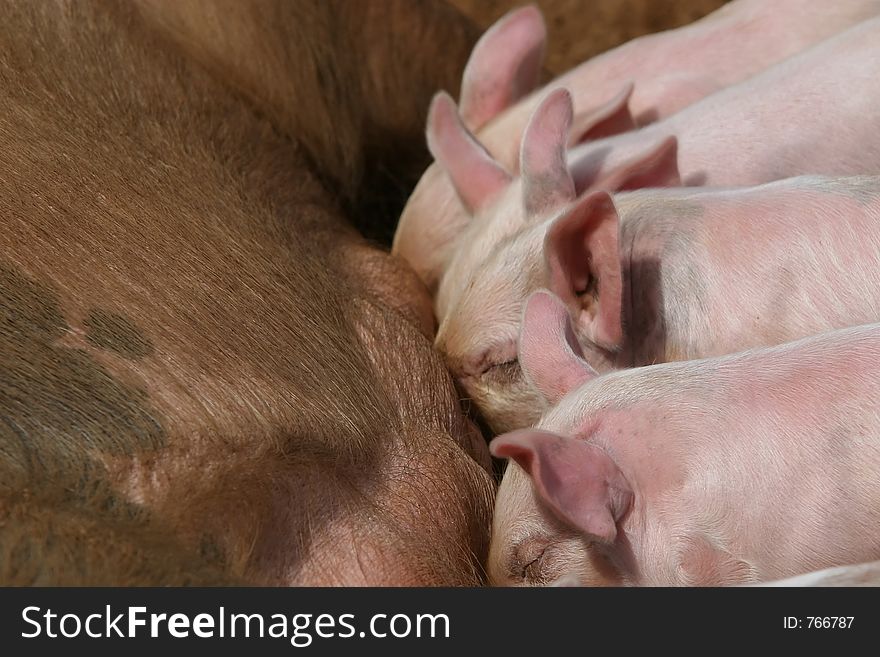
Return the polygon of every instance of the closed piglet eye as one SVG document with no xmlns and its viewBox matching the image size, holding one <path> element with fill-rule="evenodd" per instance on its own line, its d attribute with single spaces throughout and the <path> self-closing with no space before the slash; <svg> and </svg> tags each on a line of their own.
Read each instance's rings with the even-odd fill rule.
<svg viewBox="0 0 880 657">
<path fill-rule="evenodd" d="M 515 358 L 504 362 L 493 364 L 486 368 L 480 376 L 491 379 L 497 383 L 514 383 L 521 375 L 521 371 L 518 359 Z"/>
<path fill-rule="evenodd" d="M 524 558 L 519 571 L 524 585 L 547 586 L 554 584 L 560 577 L 560 573 L 571 567 L 570 557 L 559 543 L 546 541 L 546 539 L 537 545 L 540 549 L 533 550 L 533 554 Z"/>
<path fill-rule="evenodd" d="M 540 555 L 524 566 L 522 576 L 524 581 L 533 582 L 541 582 L 543 579 L 542 573 L 543 569 L 543 563 L 544 551 Z"/>
<path fill-rule="evenodd" d="M 529 584 L 539 583 L 543 580 L 544 564 L 544 558 L 550 543 L 545 537 L 530 537 L 515 546 L 510 562 L 511 563 L 510 574 L 512 579 Z"/>
<path fill-rule="evenodd" d="M 503 372 L 509 372 L 513 370 L 518 370 L 517 347 L 515 339 L 511 339 L 491 346 L 482 350 L 475 356 L 469 359 L 465 366 L 466 374 L 470 376 L 483 377 L 497 375 Z"/>
</svg>

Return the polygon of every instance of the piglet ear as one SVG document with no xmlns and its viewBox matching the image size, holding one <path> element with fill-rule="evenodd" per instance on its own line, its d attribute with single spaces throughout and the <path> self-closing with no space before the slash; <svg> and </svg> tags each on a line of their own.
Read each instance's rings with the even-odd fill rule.
<svg viewBox="0 0 880 657">
<path fill-rule="evenodd" d="M 682 185 L 677 160 L 677 140 L 675 136 L 669 135 L 650 145 L 641 152 L 590 183 L 591 188 L 612 191 L 620 191 L 646 188 L 673 187 Z"/>
<path fill-rule="evenodd" d="M 467 209 L 473 213 L 492 202 L 511 182 L 511 177 L 467 130 L 462 123 L 453 100 L 448 94 L 443 92 L 436 94 L 429 109 L 427 133 L 429 149 L 436 160 L 449 175 L 456 191 Z"/>
<path fill-rule="evenodd" d="M 525 130 L 521 150 L 520 173 L 523 179 L 523 200 L 528 217 L 544 215 L 561 207 L 575 198 L 575 187 L 566 162 L 566 145 L 572 120 L 572 100 L 569 91 L 563 88 L 557 88 L 549 93 L 541 102 L 534 112 Z"/>
<path fill-rule="evenodd" d="M 631 486 L 607 452 L 585 441 L 568 438 L 544 431 L 525 429 L 501 435 L 491 442 L 490 450 L 495 457 L 511 458 L 530 475 L 537 495 L 560 520 L 592 539 L 604 543 L 613 543 L 617 535 L 617 523 L 629 509 L 634 497 Z"/>
<path fill-rule="evenodd" d="M 544 289 L 531 294 L 526 304 L 519 341 L 519 363 L 528 382 L 544 396 L 551 405 L 556 404 L 564 395 L 596 377 L 597 373 L 585 360 L 573 329 L 571 319 L 565 306 L 556 296 Z"/>
<path fill-rule="evenodd" d="M 550 282 L 550 289 L 569 306 L 577 309 L 576 323 L 593 343 L 612 352 L 622 348 L 624 339 L 622 318 L 623 290 L 621 260 L 619 246 L 619 217 L 610 195 L 601 191 L 584 195 L 550 226 L 545 238 L 544 251 Z"/>
<path fill-rule="evenodd" d="M 462 116 L 465 124 L 470 130 L 478 130 L 500 113 L 538 86 L 547 37 L 545 24 L 540 9 L 530 5 L 510 12 L 496 22 L 480 39 L 475 46 L 464 70 L 460 99 Z"/>
<path fill-rule="evenodd" d="M 635 129 L 637 124 L 629 109 L 628 103 L 634 88 L 633 82 L 628 82 L 615 97 L 605 104 L 586 112 L 579 113 L 574 117 L 573 124 L 568 140 L 569 147 L 586 141 L 610 136 Z"/>
</svg>

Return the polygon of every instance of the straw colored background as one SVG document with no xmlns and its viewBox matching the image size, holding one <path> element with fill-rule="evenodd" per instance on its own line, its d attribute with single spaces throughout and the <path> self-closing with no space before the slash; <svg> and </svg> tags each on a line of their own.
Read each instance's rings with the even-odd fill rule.
<svg viewBox="0 0 880 657">
<path fill-rule="evenodd" d="M 558 74 L 595 55 L 642 34 L 664 30 L 692 22 L 723 5 L 726 0 L 535 0 L 542 10 L 548 25 L 549 37 L 546 66 L 551 73 Z M 510 9 L 525 4 L 525 0 L 448 0 L 485 28 Z"/>
</svg>

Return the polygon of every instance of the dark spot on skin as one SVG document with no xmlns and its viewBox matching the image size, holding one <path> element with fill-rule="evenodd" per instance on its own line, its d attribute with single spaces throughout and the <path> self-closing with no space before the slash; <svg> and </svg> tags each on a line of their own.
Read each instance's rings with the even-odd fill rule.
<svg viewBox="0 0 880 657">
<path fill-rule="evenodd" d="M 805 185 L 814 187 L 819 193 L 833 193 L 842 195 L 852 199 L 862 205 L 870 205 L 880 198 L 880 177 L 874 176 L 851 176 L 834 178 L 820 177 L 809 180 Z"/>
<path fill-rule="evenodd" d="M 658 203 L 658 208 L 660 208 L 664 216 L 674 221 L 685 219 L 696 219 L 702 217 L 705 213 L 705 208 L 702 204 L 686 199 L 663 199 L 662 203 Z"/>
<path fill-rule="evenodd" d="M 57 344 L 67 330 L 57 297 L 53 290 L 26 277 L 18 270 L 0 263 L 0 478 L 18 480 L 25 485 L 53 472 L 68 472 L 85 487 L 100 467 L 97 454 L 131 455 L 139 451 L 157 449 L 165 445 L 166 435 L 155 411 L 148 406 L 146 393 L 120 383 L 85 351 Z"/>
<path fill-rule="evenodd" d="M 16 333 L 36 339 L 48 340 L 62 336 L 66 329 L 66 324 L 51 290 L 28 279 L 18 272 L 0 263 L 0 331 L 11 334 Z"/>
<path fill-rule="evenodd" d="M 97 347 L 109 350 L 127 359 L 137 360 L 153 354 L 153 346 L 150 342 L 131 321 L 122 315 L 95 308 L 90 311 L 84 322 L 87 333 L 86 340 Z"/>
<path fill-rule="evenodd" d="M 669 268 L 673 270 L 678 283 L 677 288 L 687 293 L 689 317 L 680 317 L 677 321 L 682 322 L 680 329 L 684 330 L 702 318 L 706 317 L 708 312 L 708 293 L 706 287 L 706 276 L 698 263 L 704 258 L 696 251 L 698 247 L 690 237 L 678 232 L 670 232 L 665 241 L 663 249 L 662 262 L 668 263 Z"/>
<path fill-rule="evenodd" d="M 204 561 L 215 565 L 225 565 L 225 557 L 224 550 L 213 535 L 205 534 L 201 538 L 199 548 L 199 554 Z"/>
<path fill-rule="evenodd" d="M 619 361 L 630 367 L 646 365 L 662 361 L 665 354 L 667 339 L 666 321 L 662 279 L 662 269 L 660 261 L 655 257 L 632 257 L 623 270 L 623 304 L 624 312 L 623 321 L 626 344 L 626 349 Z M 630 244 L 629 251 L 634 251 L 633 241 L 635 236 L 623 232 L 622 242 Z"/>
<path fill-rule="evenodd" d="M 624 317 L 632 352 L 631 366 L 648 365 L 692 353 L 693 345 L 679 343 L 680 338 L 692 334 L 691 327 L 700 326 L 705 317 L 708 300 L 703 272 L 697 263 L 701 260 L 696 253 L 691 231 L 686 228 L 703 217 L 706 211 L 702 204 L 686 198 L 671 198 L 653 199 L 648 195 L 633 196 L 641 200 L 640 204 L 632 207 L 622 230 L 622 243 L 631 244 L 629 252 L 639 254 L 638 240 L 651 246 L 648 255 L 641 254 L 631 260 L 629 268 L 624 271 L 625 289 L 629 295 L 625 308 L 629 308 L 632 314 Z M 666 304 L 663 289 L 680 291 L 683 302 Z"/>
</svg>

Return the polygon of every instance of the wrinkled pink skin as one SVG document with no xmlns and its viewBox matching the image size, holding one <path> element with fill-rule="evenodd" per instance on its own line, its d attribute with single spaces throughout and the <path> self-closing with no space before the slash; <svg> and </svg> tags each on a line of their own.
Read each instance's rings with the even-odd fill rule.
<svg viewBox="0 0 880 657">
<path fill-rule="evenodd" d="M 465 389 L 497 432 L 534 424 L 546 404 L 522 377 L 516 362 L 516 344 L 523 305 L 530 292 L 546 286 L 565 299 L 587 362 L 599 371 L 726 354 L 752 347 L 773 345 L 831 329 L 880 320 L 880 177 L 833 178 L 814 176 L 789 179 L 752 188 L 644 190 L 614 195 L 620 237 L 617 246 L 575 252 L 554 266 L 565 273 L 585 264 L 618 263 L 624 280 L 617 300 L 599 275 L 597 293 L 577 296 L 565 277 L 553 278 L 544 261 L 555 252 L 546 237 L 551 226 L 564 224 L 585 202 L 584 197 L 558 214 L 507 236 L 501 247 L 482 258 L 441 324 L 437 342 Z M 621 339 L 610 349 L 595 344 L 595 328 L 603 313 L 622 327 Z M 458 257 L 472 254 L 476 263 L 481 245 L 476 237 Z M 609 296 L 620 308 L 618 313 L 603 310 Z"/>
<path fill-rule="evenodd" d="M 821 3 L 810 0 L 736 0 L 699 21 L 679 29 L 640 37 L 589 61 L 553 81 L 550 86 L 567 86 L 573 93 L 576 118 L 588 114 L 621 91 L 628 81 L 636 84 L 628 106 L 640 126 L 665 117 L 721 89 L 737 83 L 830 36 L 880 12 L 879 0 L 850 0 L 846 2 Z M 546 35 L 539 10 L 528 6 L 505 17 L 489 30 L 475 50 L 462 81 L 462 109 L 467 127 L 477 132 L 482 143 L 502 165 L 515 174 L 519 166 L 518 153 L 523 131 L 545 92 L 537 92 L 516 103 L 536 88 Z M 434 290 L 455 248 L 452 243 L 469 218 L 440 167 L 432 165 L 421 179 L 401 217 L 394 243 L 394 252 L 408 260 L 430 289 Z M 631 126 L 605 126 L 606 135 Z"/>
<path fill-rule="evenodd" d="M 512 457 L 497 496 L 488 568 L 491 581 L 500 585 L 534 585 L 576 582 L 587 585 L 728 585 L 777 579 L 819 569 L 880 559 L 876 531 L 880 518 L 880 330 L 877 324 L 835 331 L 780 346 L 711 359 L 657 365 L 597 377 L 570 349 L 567 355 L 546 339 L 562 330 L 554 323 L 567 320 L 560 304 L 556 311 L 532 307 L 530 300 L 521 343 L 536 340 L 557 357 L 523 360 L 530 377 L 543 390 L 565 370 L 584 382 L 544 415 L 537 427 L 497 437 L 491 447 L 494 455 Z"/>
<path fill-rule="evenodd" d="M 843 566 L 807 573 L 789 578 L 765 583 L 761 586 L 788 587 L 821 587 L 880 586 L 880 560 L 875 562 Z"/>
</svg>

